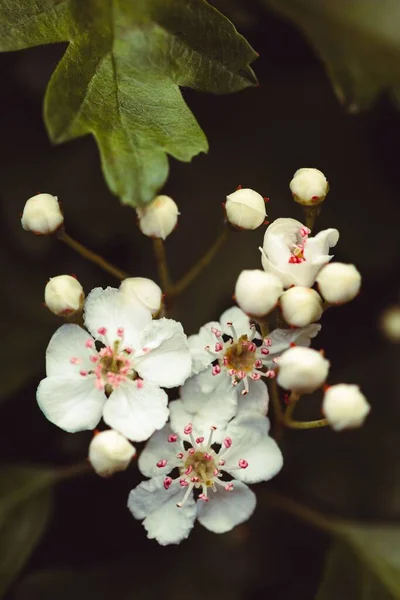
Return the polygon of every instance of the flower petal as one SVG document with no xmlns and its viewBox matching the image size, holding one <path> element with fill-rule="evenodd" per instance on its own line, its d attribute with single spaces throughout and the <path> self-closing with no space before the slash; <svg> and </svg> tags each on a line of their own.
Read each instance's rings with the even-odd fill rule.
<svg viewBox="0 0 400 600">
<path fill-rule="evenodd" d="M 175 506 L 184 492 L 178 485 L 172 485 L 168 490 L 164 489 L 163 483 L 164 477 L 160 476 L 143 482 L 129 493 L 128 507 L 136 519 L 144 519 L 143 524 L 148 534 L 148 538 L 155 539 L 162 545 L 177 544 L 188 537 L 196 519 L 196 506 L 192 494 L 187 500 L 181 509 Z"/>
<path fill-rule="evenodd" d="M 250 327 L 250 319 L 241 309 L 235 306 L 228 309 L 221 315 L 220 320 L 220 325 L 222 332 L 232 337 L 232 330 L 227 324 L 228 322 L 232 323 L 238 336 L 245 335 L 250 337 L 253 331 Z"/>
<path fill-rule="evenodd" d="M 235 526 L 248 520 L 254 511 L 256 504 L 256 496 L 245 484 L 237 480 L 233 480 L 233 490 L 229 492 L 218 488 L 217 492 L 210 496 L 210 500 L 206 502 L 199 500 L 197 503 L 197 514 L 199 522 L 206 528 L 215 533 L 224 533 L 229 531 Z"/>
<path fill-rule="evenodd" d="M 236 387 L 236 391 L 238 399 L 236 417 L 247 416 L 254 413 L 257 415 L 266 415 L 268 411 L 269 401 L 269 395 L 266 383 L 262 380 L 256 381 L 249 379 L 249 393 L 244 396 L 240 393 L 243 388 L 243 383 Z"/>
<path fill-rule="evenodd" d="M 191 374 L 191 357 L 186 336 L 180 323 L 171 319 L 162 319 L 151 322 L 142 332 L 140 338 L 141 348 L 148 351 L 134 361 L 135 368 L 141 376 L 148 381 L 155 383 L 163 387 L 171 388 L 181 385 Z"/>
<path fill-rule="evenodd" d="M 221 443 L 225 435 L 225 430 L 229 420 L 236 410 L 231 409 L 230 413 L 231 417 L 223 418 L 216 413 L 210 414 L 205 410 L 194 414 L 187 411 L 184 404 L 180 399 L 169 403 L 171 426 L 174 432 L 178 433 L 181 438 L 185 440 L 189 440 L 190 436 L 184 433 L 184 428 L 191 422 L 193 430 L 192 432 L 194 437 L 206 437 L 209 435 L 211 426 L 216 427 L 213 437 L 213 442 Z"/>
<path fill-rule="evenodd" d="M 302 328 L 281 329 L 279 328 L 272 331 L 268 336 L 271 341 L 270 352 L 266 360 L 262 360 L 269 369 L 275 366 L 273 359 L 278 357 L 294 343 L 299 346 L 309 347 L 312 339 L 318 334 L 321 329 L 321 325 L 317 324 L 311 324 Z"/>
<path fill-rule="evenodd" d="M 208 345 L 212 350 L 215 346 L 216 340 L 216 336 L 212 333 L 211 328 L 220 329 L 220 323 L 216 322 L 210 322 L 200 328 L 199 333 L 188 337 L 188 342 L 192 359 L 192 374 L 196 374 L 209 366 L 213 360 L 211 354 L 204 349 Z"/>
<path fill-rule="evenodd" d="M 275 476 L 281 469 L 283 465 L 283 456 L 277 444 L 272 438 L 268 436 L 269 424 L 269 420 L 265 417 L 257 417 L 253 415 L 247 418 L 243 417 L 233 419 L 227 428 L 226 435 L 231 438 L 233 442 L 231 447 L 224 455 L 225 463 L 224 470 L 231 474 L 241 481 L 248 483 L 255 483 L 268 480 Z M 241 459 L 245 459 L 248 463 L 247 468 L 242 469 L 238 469 L 238 464 Z"/>
<path fill-rule="evenodd" d="M 324 264 L 330 260 L 333 256 L 329 256 L 329 252 L 330 248 L 336 246 L 339 239 L 339 230 L 331 228 L 320 232 L 314 237 L 309 238 L 306 243 L 304 255 L 306 260 L 310 260 L 313 262 L 320 257 L 324 257 Z"/>
<path fill-rule="evenodd" d="M 166 424 L 161 430 L 157 431 L 151 436 L 139 457 L 138 462 L 138 466 L 141 473 L 148 477 L 158 476 L 162 474 L 164 475 L 170 472 L 178 463 L 176 456 L 177 452 L 181 449 L 179 442 L 169 442 L 168 438 L 173 432 L 169 424 Z M 157 467 L 157 462 L 163 459 L 167 460 L 167 465 L 164 467 Z"/>
<path fill-rule="evenodd" d="M 78 376 L 81 369 L 89 371 L 94 367 L 89 358 L 93 352 L 84 345 L 89 340 L 93 341 L 91 336 L 83 329 L 79 326 L 75 324 L 64 324 L 53 334 L 46 351 L 46 372 L 47 376 L 60 376 L 73 375 Z M 72 357 L 80 360 L 77 363 L 71 362 Z"/>
<path fill-rule="evenodd" d="M 295 284 L 302 285 L 296 278 L 296 273 L 292 273 L 293 267 L 297 267 L 300 265 L 292 265 L 288 263 L 287 268 L 285 265 L 285 271 L 274 264 L 268 259 L 263 249 L 259 248 L 261 252 L 261 260 L 264 271 L 277 275 L 279 277 L 284 288 L 287 288 Z"/>
<path fill-rule="evenodd" d="M 162 428 L 167 421 L 169 412 L 167 406 L 168 398 L 165 392 L 151 382 L 139 380 L 134 381 L 128 380 L 112 392 L 104 407 L 103 417 L 105 422 L 112 428 L 118 431 L 133 441 L 143 441 L 149 438 L 154 431 Z"/>
<path fill-rule="evenodd" d="M 45 378 L 41 381 L 37 390 L 37 399 L 39 406 L 49 421 L 68 432 L 76 432 L 95 428 L 101 418 L 104 404 L 106 399 L 103 391 L 98 390 L 94 385 L 95 381 L 94 375 L 85 377 L 78 376 L 54 376 Z"/>
<path fill-rule="evenodd" d="M 84 307 L 84 317 L 85 325 L 92 335 L 97 339 L 104 342 L 104 338 L 98 334 L 99 328 L 105 327 L 107 331 L 107 338 L 110 344 L 118 339 L 117 330 L 123 328 L 124 332 L 123 343 L 123 347 L 128 347 L 137 348 L 139 344 L 138 334 L 152 319 L 151 313 L 148 309 L 141 305 L 133 306 L 128 298 L 115 288 L 107 287 L 106 289 L 98 288 L 94 288 L 87 297 Z"/>
</svg>

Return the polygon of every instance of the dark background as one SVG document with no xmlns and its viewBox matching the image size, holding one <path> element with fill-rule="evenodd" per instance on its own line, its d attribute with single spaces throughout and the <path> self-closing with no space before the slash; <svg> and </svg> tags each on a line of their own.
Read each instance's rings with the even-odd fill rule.
<svg viewBox="0 0 400 600">
<path fill-rule="evenodd" d="M 179 546 L 163 548 L 148 540 L 140 523 L 133 520 L 125 506 L 129 490 L 141 480 L 135 466 L 107 481 L 91 475 L 58 486 L 50 527 L 8 597 L 18 600 L 61 598 L 172 598 L 290 599 L 314 599 L 330 538 L 284 512 L 268 507 L 262 494 L 273 488 L 323 512 L 357 520 L 398 522 L 400 515 L 399 408 L 396 347 L 381 337 L 378 320 L 384 308 L 397 301 L 400 117 L 388 98 L 382 96 L 372 110 L 355 116 L 346 114 L 337 101 L 321 64 L 294 26 L 255 8 L 235 23 L 261 56 L 253 65 L 261 86 L 221 98 L 185 90 L 184 95 L 208 137 L 211 151 L 187 164 L 171 161 L 171 175 L 163 191 L 175 199 L 182 213 L 177 230 L 168 238 L 166 245 L 173 276 L 178 279 L 214 241 L 223 217 L 221 202 L 239 183 L 269 197 L 268 220 L 283 216 L 301 218 L 300 208 L 292 202 L 288 184 L 296 168 L 314 166 L 324 171 L 332 186 L 316 228 L 337 227 L 341 235 L 334 258 L 356 264 L 363 276 L 363 291 L 351 304 L 326 312 L 315 346 L 324 349 L 332 364 L 329 383 L 359 383 L 372 405 L 372 413 L 363 429 L 336 434 L 329 430 L 286 432 L 282 445 L 285 467 L 275 481 L 254 487 L 260 503 L 252 520 L 221 537 L 196 526 L 189 540 Z M 0 55 L 2 86 L 0 93 L 1 295 L 1 419 L 0 454 L 2 462 L 68 465 L 85 458 L 91 433 L 67 434 L 46 421 L 35 403 L 35 388 L 44 374 L 44 354 L 49 338 L 60 322 L 42 306 L 44 286 L 49 276 L 75 272 L 87 292 L 94 286 L 118 285 L 116 281 L 51 238 L 38 238 L 21 230 L 19 219 L 26 199 L 38 192 L 51 192 L 61 200 L 69 233 L 135 276 L 157 277 L 151 243 L 136 227 L 134 212 L 111 196 L 102 177 L 95 141 L 90 136 L 56 147 L 50 146 L 42 119 L 42 102 L 47 80 L 65 49 L 60 45 Z M 237 274 L 244 268 L 260 267 L 258 246 L 262 244 L 264 226 L 254 232 L 234 233 L 211 267 L 182 295 L 173 311 L 189 335 L 229 306 Z M 318 398 L 309 398 L 299 410 L 299 418 L 319 418 Z"/>
</svg>

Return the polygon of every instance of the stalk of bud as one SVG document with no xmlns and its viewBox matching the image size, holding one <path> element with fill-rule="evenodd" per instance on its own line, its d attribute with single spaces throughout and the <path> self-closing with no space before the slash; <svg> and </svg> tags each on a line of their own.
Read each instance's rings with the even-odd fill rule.
<svg viewBox="0 0 400 600">
<path fill-rule="evenodd" d="M 241 309 L 250 316 L 261 317 L 269 313 L 276 305 L 280 296 L 284 290 L 281 281 L 276 275 L 260 270 L 243 270 L 240 274 L 237 280 L 235 288 L 235 299 Z"/>
<path fill-rule="evenodd" d="M 329 190 L 329 185 L 324 174 L 320 170 L 313 168 L 301 168 L 296 171 L 289 185 L 294 199 L 298 203 L 304 206 L 315 206 L 323 202 Z"/>
<path fill-rule="evenodd" d="M 120 290 L 122 294 L 134 303 L 139 303 L 147 308 L 153 316 L 159 312 L 162 304 L 162 289 L 152 280 L 147 278 L 137 277 L 133 277 L 123 280 L 120 286 Z"/>
<path fill-rule="evenodd" d="M 139 220 L 139 226 L 142 232 L 147 236 L 155 238 L 160 238 L 164 240 L 173 231 L 176 226 L 179 213 L 178 208 L 173 199 L 165 195 L 158 195 L 148 206 L 137 208 L 137 213 Z"/>
<path fill-rule="evenodd" d="M 359 292 L 361 285 L 361 275 L 355 266 L 351 264 L 346 264 L 338 262 L 328 264 L 322 268 L 316 279 L 320 292 L 326 301 L 333 304 L 341 304 L 351 301 Z"/>
<path fill-rule="evenodd" d="M 33 232 L 38 235 L 49 235 L 54 233 L 62 226 L 64 219 L 57 197 L 46 193 L 42 193 L 28 199 L 25 204 L 21 219 L 21 224 L 24 230 Z"/>
<path fill-rule="evenodd" d="M 91 442 L 89 448 L 89 460 L 96 473 L 103 477 L 108 477 L 117 472 L 126 470 L 136 452 L 135 448 L 123 435 L 111 429 L 95 434 Z"/>
<path fill-rule="evenodd" d="M 228 220 L 234 226 L 240 229 L 244 229 L 253 230 L 260 226 L 264 221 L 266 216 L 265 201 L 261 195 L 252 189 L 245 188 L 241 188 L 226 197 L 225 209 Z"/>
<path fill-rule="evenodd" d="M 324 396 L 322 410 L 332 428 L 337 431 L 344 430 L 342 429 L 360 427 L 363 423 L 371 408 L 366 398 L 360 391 L 359 386 L 350 384 L 338 384 L 329 387 L 326 391 Z"/>
<path fill-rule="evenodd" d="M 45 288 L 45 303 L 49 310 L 58 316 L 66 317 L 71 316 L 81 310 L 82 310 L 85 296 L 82 286 L 75 277 L 68 275 L 60 275 L 50 279 Z"/>
<path fill-rule="evenodd" d="M 275 360 L 279 368 L 277 378 L 277 383 L 282 387 L 300 394 L 311 393 L 323 385 L 328 374 L 330 362 L 323 357 L 321 353 L 313 349 L 304 347 L 293 347 L 282 354 L 279 358 Z"/>
<path fill-rule="evenodd" d="M 282 294 L 280 298 L 280 304 L 283 316 L 285 320 L 289 325 L 297 327 L 304 327 L 320 319 L 323 311 L 321 298 L 317 292 L 311 288 L 300 286 L 293 286 Z"/>
</svg>

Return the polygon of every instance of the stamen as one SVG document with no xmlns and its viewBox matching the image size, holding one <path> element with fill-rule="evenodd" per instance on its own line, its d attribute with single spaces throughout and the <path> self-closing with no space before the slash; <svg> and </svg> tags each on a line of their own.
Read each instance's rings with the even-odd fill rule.
<svg viewBox="0 0 400 600">
<path fill-rule="evenodd" d="M 168 436 L 168 442 L 173 443 L 171 442 L 176 442 L 178 440 L 178 436 L 176 434 L 172 434 Z"/>
<path fill-rule="evenodd" d="M 255 365 L 254 365 L 256 369 L 261 369 L 263 366 L 262 360 L 258 359 L 257 361 L 256 359 Z"/>
<path fill-rule="evenodd" d="M 199 437 L 195 439 L 196 443 L 197 444 L 202 444 L 204 441 L 204 437 Z"/>
<path fill-rule="evenodd" d="M 214 432 L 217 428 L 216 426 L 211 426 L 210 428 L 210 432 L 209 437 L 207 442 L 207 446 L 211 448 L 212 440 Z"/>
<path fill-rule="evenodd" d="M 70 359 L 70 363 L 74 365 L 78 364 L 80 362 L 82 362 L 80 361 L 82 360 L 77 357 L 71 357 Z"/>
<path fill-rule="evenodd" d="M 244 385 L 244 389 L 241 391 L 241 395 L 247 395 L 249 392 L 249 387 L 248 378 L 246 377 L 243 381 Z"/>
<path fill-rule="evenodd" d="M 189 423 L 184 427 L 184 431 L 183 429 L 185 435 L 189 435 L 193 431 L 193 427 L 191 423 Z"/>
<path fill-rule="evenodd" d="M 124 333 L 124 329 L 123 327 L 119 327 L 117 330 L 117 336 L 121 338 L 123 337 Z"/>
<path fill-rule="evenodd" d="M 213 456 L 207 453 L 204 453 L 204 459 L 210 461 L 211 461 L 213 457 L 211 457 Z"/>
<path fill-rule="evenodd" d="M 171 477 L 168 476 L 164 478 L 163 485 L 166 491 L 167 490 L 168 490 L 171 485 L 173 481 Z"/>
<path fill-rule="evenodd" d="M 87 339 L 85 343 L 85 347 L 90 349 L 91 348 L 94 346 L 94 340 L 92 339 Z"/>
<path fill-rule="evenodd" d="M 264 347 L 261 348 L 261 353 L 264 355 L 268 355 L 270 352 L 268 348 Z"/>
<path fill-rule="evenodd" d="M 181 502 L 177 503 L 176 507 L 180 508 L 182 507 L 188 498 L 193 489 L 194 485 L 194 483 L 190 483 L 183 498 Z"/>
<path fill-rule="evenodd" d="M 272 379 L 276 377 L 276 372 L 273 370 L 269 370 L 265 373 L 265 377 L 270 378 Z"/>
<path fill-rule="evenodd" d="M 156 465 L 158 468 L 162 468 L 166 466 L 168 461 L 165 459 L 161 459 L 163 460 L 159 460 L 156 464 Z"/>
<path fill-rule="evenodd" d="M 224 489 L 229 492 L 233 491 L 234 487 L 232 482 L 229 482 L 225 487 Z"/>
<path fill-rule="evenodd" d="M 99 359 L 99 356 L 97 355 L 91 355 L 90 357 L 90 361 L 93 363 L 97 363 Z"/>
<path fill-rule="evenodd" d="M 224 446 L 228 449 L 229 448 L 232 446 L 232 439 L 229 437 L 225 437 L 223 441 Z"/>
<path fill-rule="evenodd" d="M 179 452 L 176 456 L 176 458 L 181 459 L 183 459 L 184 455 L 181 451 L 180 454 Z"/>
<path fill-rule="evenodd" d="M 103 327 L 100 327 L 97 331 L 98 334 L 102 336 L 105 336 L 107 333 L 107 328 Z"/>
<path fill-rule="evenodd" d="M 143 387 L 144 384 L 142 379 L 138 378 L 136 380 L 136 385 L 138 389 L 144 388 Z"/>
<path fill-rule="evenodd" d="M 227 326 L 231 329 L 233 335 L 232 336 L 234 340 L 237 340 L 238 338 L 237 334 L 232 322 L 227 322 Z"/>
<path fill-rule="evenodd" d="M 248 467 L 248 462 L 244 459 L 240 459 L 238 462 L 240 468 L 244 469 Z"/>
<path fill-rule="evenodd" d="M 221 337 L 222 333 L 221 331 L 214 327 L 213 328 L 212 326 L 211 331 L 217 338 Z"/>
<path fill-rule="evenodd" d="M 215 365 L 214 367 L 213 365 L 212 371 L 212 375 L 215 376 L 221 373 L 221 367 L 219 365 Z"/>
<path fill-rule="evenodd" d="M 181 478 L 179 482 L 181 487 L 185 487 L 189 486 L 189 482 L 186 479 L 182 478 Z"/>
<path fill-rule="evenodd" d="M 218 465 L 220 466 L 224 466 L 225 464 L 225 460 L 221 459 L 220 461 L 219 459 Z"/>
<path fill-rule="evenodd" d="M 88 375 L 88 371 L 82 370 L 80 372 L 81 377 L 82 376 L 86 376 Z"/>
<path fill-rule="evenodd" d="M 263 344 L 268 347 L 270 347 L 272 344 L 272 340 L 270 338 L 266 337 L 263 340 Z"/>
<path fill-rule="evenodd" d="M 189 475 L 191 474 L 193 470 L 193 466 L 191 465 L 189 465 L 187 469 L 186 469 L 184 473 L 185 475 Z"/>
<path fill-rule="evenodd" d="M 215 344 L 215 352 L 221 352 L 219 351 L 223 350 L 223 344 L 220 342 L 219 342 Z"/>
<path fill-rule="evenodd" d="M 252 380 L 257 381 L 261 379 L 261 374 L 259 373 L 252 373 L 250 376 Z"/>
</svg>

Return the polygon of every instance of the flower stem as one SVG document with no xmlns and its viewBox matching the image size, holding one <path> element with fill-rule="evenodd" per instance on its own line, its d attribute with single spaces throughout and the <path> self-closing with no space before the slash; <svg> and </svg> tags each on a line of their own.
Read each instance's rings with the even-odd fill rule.
<svg viewBox="0 0 400 600">
<path fill-rule="evenodd" d="M 295 420 L 292 416 L 296 405 L 300 397 L 300 395 L 294 392 L 292 392 L 289 398 L 288 405 L 286 411 L 284 412 L 282 421 L 285 426 L 289 428 L 296 429 L 308 429 L 319 428 L 324 427 L 328 425 L 327 419 L 322 419 L 310 421 L 299 421 Z"/>
<path fill-rule="evenodd" d="M 169 271 L 166 254 L 164 242 L 161 238 L 153 238 L 153 244 L 154 252 L 157 264 L 158 273 L 161 286 L 162 289 L 165 294 L 170 295 L 172 286 Z"/>
<path fill-rule="evenodd" d="M 170 295 L 177 296 L 185 290 L 211 261 L 218 252 L 228 237 L 228 231 L 225 227 L 218 236 L 211 247 L 209 249 L 199 260 L 170 290 Z"/>
<path fill-rule="evenodd" d="M 305 219 L 305 225 L 312 231 L 314 227 L 317 218 L 320 213 L 322 204 L 318 204 L 317 206 L 303 206 L 303 212 Z"/>
<path fill-rule="evenodd" d="M 119 280 L 123 280 L 129 276 L 127 273 L 119 269 L 102 257 L 86 247 L 66 233 L 65 229 L 61 229 L 57 235 L 58 239 L 66 244 L 86 259 L 101 267 L 101 268 L 109 273 Z"/>
</svg>

